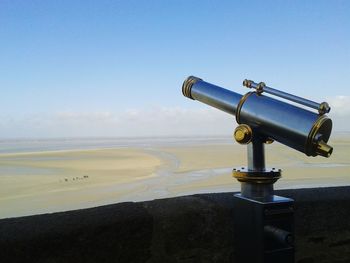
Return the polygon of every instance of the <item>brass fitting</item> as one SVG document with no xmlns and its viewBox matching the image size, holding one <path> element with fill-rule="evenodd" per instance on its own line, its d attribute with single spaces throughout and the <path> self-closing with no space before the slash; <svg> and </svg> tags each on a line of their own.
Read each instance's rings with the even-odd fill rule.
<svg viewBox="0 0 350 263">
<path fill-rule="evenodd" d="M 330 157 L 333 151 L 333 148 L 327 144 L 331 132 L 332 126 L 332 121 L 325 115 L 321 115 L 315 122 L 312 127 L 308 136 L 308 138 L 305 147 L 305 154 L 309 156 L 315 156 L 320 155 L 326 157 Z"/>
<path fill-rule="evenodd" d="M 281 173 L 282 173 L 281 169 L 271 168 L 273 169 L 267 169 L 263 171 L 250 171 L 248 168 L 244 167 L 240 167 L 238 168 L 234 168 L 232 172 L 232 176 L 241 182 L 247 182 L 257 184 L 272 184 L 276 182 L 277 180 L 281 178 Z"/>
<path fill-rule="evenodd" d="M 326 143 L 322 140 L 320 141 L 319 141 L 317 145 L 316 152 L 317 154 L 328 158 L 329 157 L 330 157 L 333 151 L 333 148 Z"/>
<path fill-rule="evenodd" d="M 189 76 L 184 82 L 182 86 L 182 92 L 184 96 L 189 98 L 193 100 L 195 100 L 194 99 L 191 94 L 191 90 L 193 85 L 198 81 L 199 81 L 203 80 L 194 76 Z"/>
<path fill-rule="evenodd" d="M 241 144 L 247 144 L 251 142 L 253 134 L 252 130 L 249 125 L 243 124 L 239 124 L 241 125 L 237 126 L 234 132 L 234 137 L 237 142 Z"/>
<path fill-rule="evenodd" d="M 321 103 L 320 104 L 318 110 L 319 114 L 322 115 L 323 115 L 330 112 L 330 108 L 331 109 L 328 103 L 327 102 L 323 102 Z"/>
<path fill-rule="evenodd" d="M 243 82 L 243 86 L 250 88 L 251 88 L 252 81 L 247 79 L 246 78 Z"/>
<path fill-rule="evenodd" d="M 268 144 L 272 144 L 274 141 L 275 140 L 269 137 L 265 139 L 265 143 Z"/>
<path fill-rule="evenodd" d="M 260 82 L 257 86 L 256 91 L 258 95 L 261 95 L 263 93 L 264 89 L 266 86 L 267 85 L 263 82 Z"/>
</svg>

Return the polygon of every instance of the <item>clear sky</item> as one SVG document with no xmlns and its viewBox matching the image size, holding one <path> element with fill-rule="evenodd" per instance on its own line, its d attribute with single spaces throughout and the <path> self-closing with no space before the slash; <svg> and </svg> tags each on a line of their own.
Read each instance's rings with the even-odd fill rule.
<svg viewBox="0 0 350 263">
<path fill-rule="evenodd" d="M 1 95 L 0 138 L 29 137 L 180 135 L 195 134 L 230 134 L 234 126 L 234 118 L 202 104 L 183 97 L 181 91 L 182 82 L 189 75 L 195 75 L 207 81 L 243 93 L 247 91 L 240 84 L 244 78 L 263 81 L 269 85 L 313 100 L 330 102 L 336 130 L 350 130 L 350 96 L 348 80 L 350 76 L 350 1 L 188 1 L 161 1 L 53 0 L 49 1 L 17 0 L 0 0 L 0 83 Z"/>
</svg>

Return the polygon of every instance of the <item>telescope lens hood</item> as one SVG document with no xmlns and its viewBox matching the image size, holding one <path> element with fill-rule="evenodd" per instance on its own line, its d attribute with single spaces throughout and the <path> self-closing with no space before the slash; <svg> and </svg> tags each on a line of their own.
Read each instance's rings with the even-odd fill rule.
<svg viewBox="0 0 350 263">
<path fill-rule="evenodd" d="M 202 79 L 193 76 L 189 76 L 183 83 L 182 88 L 182 92 L 184 96 L 189 98 L 193 100 L 195 99 L 192 96 L 191 91 L 192 87 L 197 81 L 201 81 Z"/>
</svg>

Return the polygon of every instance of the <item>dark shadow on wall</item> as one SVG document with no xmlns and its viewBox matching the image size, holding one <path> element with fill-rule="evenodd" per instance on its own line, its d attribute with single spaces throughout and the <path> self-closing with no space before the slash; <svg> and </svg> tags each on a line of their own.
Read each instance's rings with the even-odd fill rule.
<svg viewBox="0 0 350 263">
<path fill-rule="evenodd" d="M 233 215 L 236 211 L 233 206 L 233 193 L 220 193 L 216 194 L 205 194 L 134 203 L 130 202 L 72 211 L 0 220 L 0 262 L 63 262 L 67 263 L 88 262 L 134 262 L 161 263 L 234 262 L 235 245 L 234 240 Z M 277 191 L 277 194 L 295 199 L 296 263 L 350 263 L 350 187 L 334 187 Z"/>
</svg>

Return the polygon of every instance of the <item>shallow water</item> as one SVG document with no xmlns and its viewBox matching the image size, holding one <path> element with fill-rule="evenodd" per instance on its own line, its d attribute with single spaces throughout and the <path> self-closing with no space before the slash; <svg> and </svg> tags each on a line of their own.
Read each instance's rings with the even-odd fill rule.
<svg viewBox="0 0 350 263">
<path fill-rule="evenodd" d="M 157 138 L 147 137 L 127 138 L 129 137 L 119 138 L 72 138 L 50 139 L 18 139 L 0 140 L 0 153 L 12 153 L 35 152 L 57 151 L 66 150 L 76 150 L 114 148 L 132 147 L 143 148 L 150 148 L 155 146 L 160 147 L 195 144 L 193 145 L 199 145 L 217 143 L 227 143 L 232 141 L 231 137 L 197 137 L 163 137 Z"/>
<path fill-rule="evenodd" d="M 57 173 L 57 169 L 53 168 L 41 168 L 26 166 L 21 166 L 15 165 L 17 166 L 1 165 L 0 163 L 0 176 L 3 175 L 14 175 L 12 176 L 21 175 L 52 175 Z"/>
</svg>

